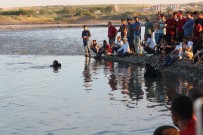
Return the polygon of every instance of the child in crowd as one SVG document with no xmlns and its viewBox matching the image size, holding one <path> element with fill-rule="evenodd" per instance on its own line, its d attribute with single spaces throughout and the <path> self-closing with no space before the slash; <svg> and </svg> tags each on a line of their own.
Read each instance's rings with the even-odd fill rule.
<svg viewBox="0 0 203 135">
<path fill-rule="evenodd" d="M 113 54 L 115 50 L 117 53 L 117 50 L 121 48 L 123 44 L 123 41 L 121 40 L 121 36 L 117 36 L 117 40 L 114 45 L 112 49 L 113 53 L 112 51 Z"/>
<path fill-rule="evenodd" d="M 167 55 L 173 51 L 175 51 L 173 50 L 177 47 L 176 46 L 170 45 L 169 44 L 165 38 L 163 38 L 162 43 L 161 41 L 160 45 L 156 46 L 158 50 L 158 48 L 160 48 L 162 55 L 163 53 L 163 58 L 167 57 L 165 56 Z M 177 44 L 177 43 L 176 42 L 176 44 Z"/>
<path fill-rule="evenodd" d="M 123 43 L 124 43 L 120 49 L 118 49 L 117 53 L 119 54 L 117 55 L 123 57 L 129 55 L 130 53 L 129 45 L 127 41 L 127 38 L 123 38 Z"/>
<path fill-rule="evenodd" d="M 192 41 L 188 41 L 188 39 L 189 38 L 185 37 L 183 39 L 182 50 L 183 48 L 183 57 L 186 59 L 192 60 L 193 56 L 192 47 L 193 49 L 193 42 Z"/>
<path fill-rule="evenodd" d="M 177 44 L 174 50 L 168 54 L 166 56 L 165 66 L 169 66 L 170 65 L 176 61 L 182 59 L 182 42 L 179 43 L 179 41 L 176 41 L 176 45 Z"/>
<path fill-rule="evenodd" d="M 168 44 L 166 40 L 164 39 L 166 38 L 162 38 L 162 39 L 159 44 L 158 44 L 155 46 L 156 50 L 156 54 L 160 54 L 160 53 L 164 55 L 165 58 L 164 48 L 165 50 L 165 45 L 167 45 Z"/>
</svg>

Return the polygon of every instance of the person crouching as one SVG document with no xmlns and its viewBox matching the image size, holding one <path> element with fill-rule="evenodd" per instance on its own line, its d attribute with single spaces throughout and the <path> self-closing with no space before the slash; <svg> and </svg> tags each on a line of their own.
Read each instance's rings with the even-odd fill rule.
<svg viewBox="0 0 203 135">
<path fill-rule="evenodd" d="M 102 54 L 106 55 L 107 56 L 112 55 L 112 49 L 109 44 L 108 45 L 106 40 L 103 41 L 103 46 L 100 48 L 99 49 L 97 55 L 93 58 L 100 59 Z"/>
<path fill-rule="evenodd" d="M 146 43 L 144 46 L 144 50 L 149 54 L 154 54 L 155 52 L 155 44 L 151 37 L 151 35 L 145 35 L 145 38 L 144 36 Z"/>
<path fill-rule="evenodd" d="M 117 36 L 117 40 L 114 45 L 112 49 L 113 52 L 111 53 L 114 53 L 114 51 L 117 52 L 117 50 L 121 48 L 123 44 L 123 41 L 121 40 L 121 36 Z"/>
<path fill-rule="evenodd" d="M 100 47 L 97 43 L 98 42 L 94 39 L 91 44 L 90 49 L 96 54 L 98 54 Z"/>
<path fill-rule="evenodd" d="M 123 38 L 123 44 L 121 48 L 117 50 L 118 56 L 123 57 L 128 56 L 130 53 L 129 45 L 127 41 L 127 38 Z"/>
</svg>

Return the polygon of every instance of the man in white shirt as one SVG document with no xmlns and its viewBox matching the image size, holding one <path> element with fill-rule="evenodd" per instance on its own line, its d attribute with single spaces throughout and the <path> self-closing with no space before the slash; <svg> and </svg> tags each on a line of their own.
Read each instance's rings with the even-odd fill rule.
<svg viewBox="0 0 203 135">
<path fill-rule="evenodd" d="M 192 60 L 193 56 L 193 48 L 192 50 L 193 46 L 193 42 L 188 40 L 187 36 L 186 38 L 185 36 L 183 39 L 183 55 L 185 58 L 186 59 Z"/>
<path fill-rule="evenodd" d="M 129 55 L 130 51 L 128 41 L 127 43 L 127 38 L 123 38 L 123 43 L 124 43 L 120 49 L 118 49 L 117 54 L 118 52 L 118 56 L 124 56 L 122 57 Z"/>
<path fill-rule="evenodd" d="M 113 52 L 116 51 L 117 53 L 117 50 L 121 48 L 123 44 L 123 41 L 121 40 L 121 36 L 117 36 L 117 40 L 114 45 L 113 48 Z"/>
<path fill-rule="evenodd" d="M 144 46 L 144 50 L 149 54 L 154 54 L 155 52 L 155 44 L 151 37 L 151 35 L 145 35 L 146 45 Z"/>
</svg>

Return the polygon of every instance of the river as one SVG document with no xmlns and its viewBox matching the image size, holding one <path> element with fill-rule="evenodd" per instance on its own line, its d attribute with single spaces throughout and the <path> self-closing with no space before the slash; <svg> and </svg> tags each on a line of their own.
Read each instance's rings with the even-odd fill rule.
<svg viewBox="0 0 203 135">
<path fill-rule="evenodd" d="M 139 66 L 108 61 L 97 61 L 94 59 L 85 58 L 82 45 L 81 32 L 81 28 L 62 28 L 58 29 L 45 29 L 25 30 L 0 32 L 0 59 L 1 63 L 0 68 L 1 73 L 0 90 L 0 132 L 6 135 L 79 135 L 83 134 L 88 135 L 145 135 L 152 134 L 156 127 L 167 124 L 172 125 L 170 113 L 167 108 L 170 104 L 173 97 L 178 94 L 187 94 L 189 88 L 197 85 L 197 83 L 188 81 L 180 77 L 164 74 L 161 78 L 145 79 L 144 74 L 145 70 L 144 66 Z M 106 38 L 107 28 L 91 28 L 92 39 L 96 39 L 100 44 Z M 54 70 L 49 67 L 53 60 L 57 59 L 62 65 L 62 69 Z"/>
</svg>

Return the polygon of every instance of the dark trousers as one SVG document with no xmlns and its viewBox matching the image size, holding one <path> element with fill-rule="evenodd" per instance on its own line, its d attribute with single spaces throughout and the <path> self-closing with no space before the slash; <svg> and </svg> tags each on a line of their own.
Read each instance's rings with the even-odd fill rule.
<svg viewBox="0 0 203 135">
<path fill-rule="evenodd" d="M 90 54 L 90 48 L 87 40 L 83 40 L 83 44 L 85 52 L 85 54 Z"/>
<path fill-rule="evenodd" d="M 155 52 L 155 50 L 149 47 L 144 47 L 144 50 L 149 54 L 154 54 Z"/>
<path fill-rule="evenodd" d="M 121 47 L 116 47 L 115 45 L 112 49 L 112 53 L 114 53 L 114 51 L 118 52 L 116 51 Z"/>
<path fill-rule="evenodd" d="M 128 52 L 124 53 L 122 52 L 124 51 L 120 51 L 119 53 L 118 51 L 118 56 L 120 57 L 124 57 L 129 55 L 129 53 Z"/>
<path fill-rule="evenodd" d="M 174 43 L 174 35 L 172 34 L 166 34 L 166 38 L 168 43 L 170 44 L 168 45 L 173 45 Z"/>
<path fill-rule="evenodd" d="M 131 51 L 134 51 L 135 50 L 134 43 L 134 36 L 130 36 L 132 37 L 127 37 L 129 45 Z"/>
<path fill-rule="evenodd" d="M 179 42 L 183 42 L 184 34 L 184 32 L 179 32 L 178 31 L 177 36 Z"/>
<path fill-rule="evenodd" d="M 115 37 L 111 38 L 109 38 L 109 43 L 111 47 L 114 45 L 115 41 Z"/>
</svg>

